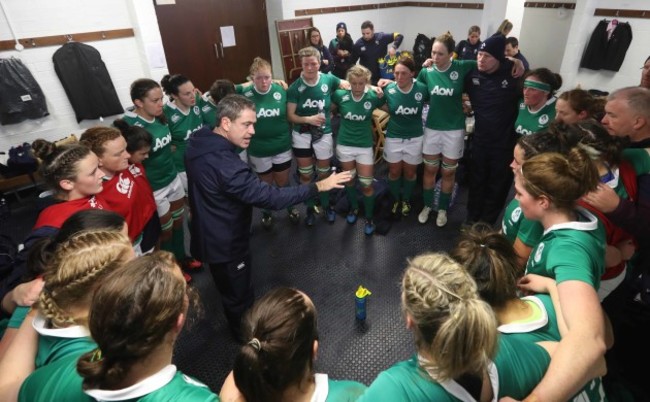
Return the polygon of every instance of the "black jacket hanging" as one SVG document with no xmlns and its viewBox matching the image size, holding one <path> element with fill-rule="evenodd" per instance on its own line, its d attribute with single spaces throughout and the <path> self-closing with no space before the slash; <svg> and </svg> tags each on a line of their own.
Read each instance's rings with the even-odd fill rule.
<svg viewBox="0 0 650 402">
<path fill-rule="evenodd" d="M 4 125 L 11 124 L 16 124 L 28 119 L 37 119 L 49 115 L 44 95 L 39 85 L 36 81 L 27 67 L 23 64 L 21 60 L 13 57 L 8 59 L 0 59 L 0 124 Z"/>
<path fill-rule="evenodd" d="M 631 42 L 633 37 L 631 27 L 628 23 L 618 23 L 609 37 L 607 30 L 609 21 L 605 20 L 601 20 L 595 28 L 587 45 L 580 63 L 580 67 L 594 70 L 598 70 L 602 69 L 614 71 L 619 71 Z"/>
<path fill-rule="evenodd" d="M 99 52 L 94 48 L 86 44 L 75 42 L 71 42 L 64 45 L 54 53 L 53 58 L 55 70 L 63 86 L 76 115 L 77 122 L 86 119 L 97 119 L 102 117 L 120 114 L 124 112 L 109 74 Z"/>
</svg>

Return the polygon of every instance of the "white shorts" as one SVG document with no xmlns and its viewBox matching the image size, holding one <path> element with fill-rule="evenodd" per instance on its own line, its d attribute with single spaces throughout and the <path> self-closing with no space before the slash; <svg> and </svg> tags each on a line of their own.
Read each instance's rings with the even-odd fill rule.
<svg viewBox="0 0 650 402">
<path fill-rule="evenodd" d="M 366 165 L 374 165 L 374 156 L 372 147 L 357 147 L 342 145 L 338 144 L 336 148 L 337 159 L 341 162 L 349 162 L 354 161 L 359 164 Z"/>
<path fill-rule="evenodd" d="M 418 165 L 422 162 L 423 136 L 405 139 L 399 138 L 385 138 L 383 153 L 384 160 L 389 163 L 398 163 L 402 161 L 412 165 Z"/>
<path fill-rule="evenodd" d="M 182 199 L 185 195 L 181 179 L 178 174 L 171 183 L 153 193 L 155 200 L 158 214 L 162 217 L 170 211 L 170 203 Z"/>
<path fill-rule="evenodd" d="M 311 134 L 307 133 L 299 133 L 293 130 L 292 135 L 292 147 L 299 149 L 308 149 L 313 148 L 314 154 L 317 160 L 329 160 L 333 155 L 333 144 L 332 133 L 324 134 L 323 137 L 312 146 L 311 141 Z"/>
<path fill-rule="evenodd" d="M 262 173 L 270 171 L 274 165 L 279 165 L 291 160 L 292 158 L 292 153 L 290 149 L 286 151 L 281 153 L 270 157 L 259 157 L 249 156 L 249 161 L 252 168 L 256 173 Z"/>
<path fill-rule="evenodd" d="M 178 172 L 178 176 L 180 179 L 182 183 L 182 184 L 185 194 L 186 197 L 188 193 L 188 186 L 187 175 L 185 171 L 181 172 Z"/>
<path fill-rule="evenodd" d="M 464 143 L 464 130 L 450 130 L 442 131 L 425 128 L 424 131 L 424 135 L 423 154 L 428 155 L 436 155 L 440 154 L 449 159 L 459 160 L 463 155 Z"/>
</svg>

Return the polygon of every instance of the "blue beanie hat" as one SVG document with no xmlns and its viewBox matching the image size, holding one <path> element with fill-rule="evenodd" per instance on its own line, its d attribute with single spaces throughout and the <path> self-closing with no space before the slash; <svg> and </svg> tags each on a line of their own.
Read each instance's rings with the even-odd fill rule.
<svg viewBox="0 0 650 402">
<path fill-rule="evenodd" d="M 483 51 L 488 53 L 495 58 L 500 61 L 505 61 L 505 37 L 502 35 L 495 35 L 486 39 L 481 45 L 478 50 Z"/>
<path fill-rule="evenodd" d="M 342 28 L 343 29 L 347 32 L 347 28 L 346 23 L 342 22 L 339 22 L 336 26 L 336 31 L 337 31 Z"/>
</svg>

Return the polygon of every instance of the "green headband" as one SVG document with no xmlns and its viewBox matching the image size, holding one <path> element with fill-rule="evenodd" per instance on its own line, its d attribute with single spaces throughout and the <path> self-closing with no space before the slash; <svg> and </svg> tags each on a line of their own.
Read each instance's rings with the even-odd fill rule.
<svg viewBox="0 0 650 402">
<path fill-rule="evenodd" d="M 529 80 L 525 80 L 524 83 L 524 88 L 531 88 L 547 92 L 551 92 L 551 88 L 550 85 L 542 82 L 535 81 Z"/>
</svg>

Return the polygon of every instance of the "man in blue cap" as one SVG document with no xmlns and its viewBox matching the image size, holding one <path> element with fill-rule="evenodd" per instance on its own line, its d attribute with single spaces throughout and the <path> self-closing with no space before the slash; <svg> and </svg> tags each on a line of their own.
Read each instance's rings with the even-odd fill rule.
<svg viewBox="0 0 650 402">
<path fill-rule="evenodd" d="M 469 189 L 467 209 L 467 224 L 481 221 L 493 225 L 502 211 L 513 179 L 513 171 L 508 167 L 512 160 L 516 136 L 514 124 L 517 117 L 519 92 L 517 82 L 517 78 L 513 77 L 513 62 L 505 58 L 505 36 L 496 35 L 489 38 L 481 44 L 477 55 L 478 69 L 466 76 L 465 89 L 468 94 L 475 116 L 475 130 L 472 136 L 468 170 L 469 176 Z"/>
</svg>

